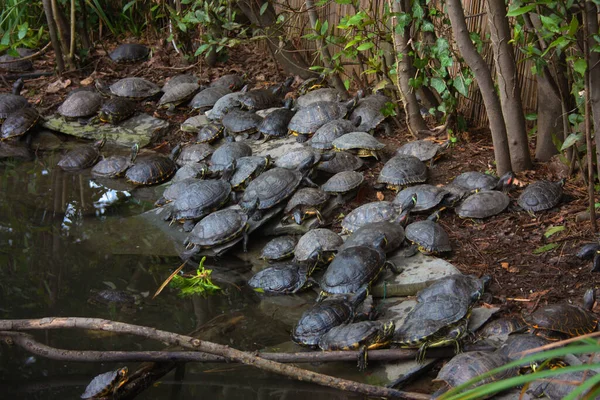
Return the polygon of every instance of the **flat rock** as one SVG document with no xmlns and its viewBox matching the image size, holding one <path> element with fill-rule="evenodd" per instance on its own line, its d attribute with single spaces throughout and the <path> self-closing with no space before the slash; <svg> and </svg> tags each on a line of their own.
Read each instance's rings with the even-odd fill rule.
<svg viewBox="0 0 600 400">
<path fill-rule="evenodd" d="M 54 115 L 47 118 L 42 124 L 45 128 L 81 138 L 93 140 L 97 140 L 104 137 L 110 142 L 119 145 L 129 147 L 137 143 L 140 147 L 144 147 L 157 138 L 168 128 L 168 122 L 143 113 L 140 113 L 122 122 L 118 125 L 114 125 L 98 123 L 83 125 L 78 121 L 68 121 L 58 115 Z"/>
<path fill-rule="evenodd" d="M 400 252 L 399 254 L 389 257 L 388 260 L 395 264 L 400 269 L 404 269 L 401 274 L 395 275 L 390 272 L 385 275 L 377 284 L 372 287 L 372 294 L 376 297 L 405 296 L 411 296 L 416 294 L 420 290 L 428 286 L 435 281 L 441 278 L 452 275 L 461 273 L 455 266 L 444 260 L 436 257 L 428 256 L 418 253 L 411 257 L 406 257 Z"/>
<path fill-rule="evenodd" d="M 201 128 L 206 125 L 210 123 L 210 120 L 204 115 L 198 115 L 189 118 L 182 123 L 179 129 L 184 132 L 198 133 Z"/>
<path fill-rule="evenodd" d="M 283 138 L 272 139 L 266 142 L 262 141 L 254 141 L 250 140 L 246 142 L 252 149 L 254 156 L 266 156 L 268 153 L 274 160 L 293 150 L 304 147 L 304 144 L 297 142 L 295 137 L 291 136 L 287 136 Z"/>
</svg>

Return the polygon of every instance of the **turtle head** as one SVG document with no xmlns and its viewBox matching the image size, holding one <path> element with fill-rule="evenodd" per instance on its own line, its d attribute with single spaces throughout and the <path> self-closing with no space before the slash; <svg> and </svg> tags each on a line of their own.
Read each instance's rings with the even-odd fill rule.
<svg viewBox="0 0 600 400">
<path fill-rule="evenodd" d="M 132 145 L 131 149 L 130 162 L 133 164 L 139 153 L 139 145 L 140 144 L 136 143 Z"/>
<path fill-rule="evenodd" d="M 266 169 L 272 165 L 273 163 L 273 158 L 268 154 L 264 157 L 263 162 L 264 160 L 264 167 L 262 168 Z"/>
<path fill-rule="evenodd" d="M 405 199 L 403 203 L 401 205 L 402 212 L 407 212 L 407 213 L 413 209 L 416 205 L 418 200 L 417 194 L 415 192 L 413 195 Z"/>
<path fill-rule="evenodd" d="M 94 143 L 94 146 L 100 149 L 105 145 L 106 141 L 106 137 L 104 137 L 104 138 Z"/>
<path fill-rule="evenodd" d="M 586 291 L 583 298 L 583 307 L 587 310 L 592 310 L 596 300 L 596 294 L 594 288 L 590 288 L 586 290 Z"/>
<path fill-rule="evenodd" d="M 377 249 L 383 251 L 385 250 L 383 249 L 387 246 L 388 242 L 388 241 L 384 233 L 382 233 L 376 237 L 373 242 L 373 246 Z"/>
<path fill-rule="evenodd" d="M 249 207 L 244 210 L 248 216 L 248 218 L 251 218 L 258 210 L 260 202 L 259 198 L 256 198 L 250 205 Z"/>
<path fill-rule="evenodd" d="M 302 162 L 297 168 L 297 170 L 303 174 L 305 176 L 307 176 L 313 166 L 314 166 L 315 162 L 315 157 L 314 153 L 313 153 Z"/>
<path fill-rule="evenodd" d="M 20 95 L 20 93 L 22 90 L 24 86 L 24 82 L 23 78 L 18 78 L 14 83 L 12 87 L 12 94 L 16 95 Z"/>
<path fill-rule="evenodd" d="M 292 216 L 294 220 L 297 225 L 301 225 L 303 221 L 304 217 L 304 213 L 298 208 L 296 208 L 292 214 Z"/>
<path fill-rule="evenodd" d="M 293 107 L 293 98 L 289 97 L 290 98 L 287 98 L 284 104 L 284 108 L 291 110 Z"/>
<path fill-rule="evenodd" d="M 436 222 L 438 221 L 440 217 L 442 212 L 447 208 L 445 207 L 441 207 L 431 214 L 427 219 L 431 221 Z"/>
<path fill-rule="evenodd" d="M 306 265 L 308 266 L 308 275 L 311 275 L 317 267 L 319 263 L 321 260 L 321 256 L 322 250 L 321 246 L 318 246 L 308 257 L 306 261 Z"/>
<path fill-rule="evenodd" d="M 173 160 L 175 160 L 179 155 L 182 149 L 182 147 L 181 143 L 179 143 L 171 150 L 170 157 Z"/>
<path fill-rule="evenodd" d="M 233 175 L 236 169 L 237 165 L 236 160 L 232 160 L 230 164 L 226 166 L 221 175 L 221 178 L 226 181 L 229 181 Z"/>
<path fill-rule="evenodd" d="M 352 124 L 356 127 L 360 126 L 360 125 L 362 122 L 362 116 L 358 115 L 356 115 L 350 120 Z"/>
<path fill-rule="evenodd" d="M 379 336 L 380 341 L 384 342 L 388 339 L 391 339 L 395 331 L 395 325 L 394 321 L 389 321 L 386 323 L 384 323 L 383 328 Z"/>
<path fill-rule="evenodd" d="M 509 191 L 513 188 L 516 177 L 514 173 L 515 172 L 509 171 L 508 172 L 501 176 L 498 181 L 494 189 L 496 190 Z"/>
</svg>

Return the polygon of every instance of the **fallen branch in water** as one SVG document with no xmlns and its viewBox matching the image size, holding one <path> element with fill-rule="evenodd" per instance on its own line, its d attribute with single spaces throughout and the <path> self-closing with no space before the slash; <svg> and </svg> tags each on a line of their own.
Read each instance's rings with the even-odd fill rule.
<svg viewBox="0 0 600 400">
<path fill-rule="evenodd" d="M 234 349 L 229 347 L 183 335 L 142 326 L 102 319 L 90 318 L 65 317 L 63 318 L 25 319 L 15 320 L 0 320 L 0 331 L 14 331 L 60 329 L 79 329 L 107 331 L 132 334 L 180 346 L 187 349 L 199 351 L 219 356 L 264 370 L 286 376 L 301 381 L 309 382 L 346 391 L 365 394 L 370 396 L 409 399 L 429 399 L 430 396 L 418 393 L 412 393 L 346 380 L 310 371 L 293 366 L 272 361 L 254 354 Z"/>
</svg>

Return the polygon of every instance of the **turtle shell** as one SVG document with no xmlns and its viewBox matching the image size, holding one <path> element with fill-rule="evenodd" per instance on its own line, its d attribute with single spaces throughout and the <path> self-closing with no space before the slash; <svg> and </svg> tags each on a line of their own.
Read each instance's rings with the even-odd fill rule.
<svg viewBox="0 0 600 400">
<path fill-rule="evenodd" d="M 17 57 L 7 54 L 0 56 L 0 69 L 4 69 L 8 71 L 15 72 L 29 71 L 34 68 L 31 59 L 21 60 L 22 57 L 26 57 L 31 55 L 35 53 L 35 51 L 31 49 L 21 48 L 17 48 L 16 50 L 19 56 Z"/>
<path fill-rule="evenodd" d="M 312 229 L 301 237 L 297 244 L 294 252 L 296 260 L 301 261 L 308 261 L 315 251 L 319 251 L 323 255 L 327 253 L 334 253 L 343 243 L 342 238 L 336 233 L 328 229 L 322 228 L 315 229 Z"/>
<path fill-rule="evenodd" d="M 400 186 L 423 182 L 427 179 L 427 168 L 425 164 L 416 157 L 408 155 L 396 155 L 387 162 L 382 169 L 377 180 L 378 183 L 384 183 L 391 186 Z"/>
<path fill-rule="evenodd" d="M 563 192 L 563 181 L 554 182 L 546 181 L 537 181 L 527 186 L 517 200 L 518 205 L 526 211 L 533 212 L 541 211 L 553 208 L 560 203 Z"/>
<path fill-rule="evenodd" d="M 192 144 L 188 144 L 182 147 L 179 155 L 176 160 L 177 165 L 182 166 L 186 164 L 190 164 L 197 163 L 204 160 L 214 152 L 214 148 L 206 143 L 196 143 Z"/>
<path fill-rule="evenodd" d="M 279 108 L 268 114 L 261 122 L 258 127 L 259 132 L 268 137 L 283 137 L 287 135 L 288 131 L 288 125 L 295 113 L 296 112 L 286 108 Z"/>
<path fill-rule="evenodd" d="M 595 331 L 598 323 L 598 319 L 593 313 L 578 306 L 570 304 L 563 303 L 559 304 L 554 304 L 539 308 L 531 314 L 524 318 L 525 323 L 542 335 L 548 333 L 555 332 L 567 337 L 574 337 L 590 333 Z"/>
<path fill-rule="evenodd" d="M 481 297 L 484 291 L 484 281 L 473 275 L 455 274 L 437 280 L 429 286 L 419 291 L 417 295 L 417 300 L 420 302 L 425 302 L 429 299 L 441 295 L 451 295 L 458 296 L 469 301 L 471 306 Z"/>
<path fill-rule="evenodd" d="M 296 99 L 296 107 L 299 109 L 305 108 L 317 102 L 338 102 L 340 97 L 339 93 L 336 89 L 330 88 L 321 88 L 309 92 L 301 96 Z"/>
<path fill-rule="evenodd" d="M 437 253 L 448 252 L 452 250 L 449 237 L 445 230 L 436 222 L 429 220 L 424 220 L 411 223 L 405 229 L 406 238 L 410 241 L 416 244 L 426 253 Z"/>
<path fill-rule="evenodd" d="M 296 208 L 301 207 L 315 207 L 319 208 L 325 204 L 329 198 L 329 195 L 321 189 L 315 188 L 305 187 L 307 188 L 302 188 L 295 192 L 288 202 L 284 210 L 284 214 L 289 214 L 293 212 Z"/>
<path fill-rule="evenodd" d="M 29 104 L 26 98 L 20 95 L 13 94 L 9 93 L 0 93 L 0 120 L 7 118 L 10 114 L 22 108 L 29 107 Z"/>
<path fill-rule="evenodd" d="M 321 154 L 311 148 L 306 147 L 302 147 L 302 148 L 290 151 L 286 153 L 277 159 L 274 164 L 277 167 L 289 169 L 296 169 L 302 165 L 306 166 L 306 162 L 311 162 L 311 166 L 319 162 L 321 158 Z"/>
<path fill-rule="evenodd" d="M 282 96 L 278 86 L 274 88 L 265 88 L 257 89 L 245 92 L 239 99 L 241 107 L 247 110 L 255 111 L 258 110 L 262 110 L 273 107 L 281 107 L 283 96 Z"/>
<path fill-rule="evenodd" d="M 306 263 L 292 262 L 279 263 L 262 270 L 249 279 L 248 285 L 256 290 L 271 294 L 283 294 L 296 293 L 307 285 L 308 271 Z"/>
<path fill-rule="evenodd" d="M 346 240 L 340 250 L 343 249 L 356 246 L 369 246 L 376 247 L 381 236 L 384 235 L 386 240 L 382 249 L 387 253 L 395 250 L 401 246 L 405 238 L 404 228 L 399 224 L 393 223 L 386 221 L 380 221 L 366 224 L 354 231 Z"/>
<path fill-rule="evenodd" d="M 380 124 L 386 119 L 381 110 L 385 108 L 386 103 L 391 102 L 391 98 L 380 94 L 374 94 L 361 99 L 360 99 L 357 106 L 350 116 L 350 120 L 361 117 L 361 123 L 358 128 L 359 131 L 370 132 L 376 128 Z"/>
<path fill-rule="evenodd" d="M 191 99 L 198 91 L 201 87 L 195 82 L 190 83 L 181 83 L 177 85 L 171 86 L 163 95 L 158 102 L 158 106 L 168 106 L 172 105 L 176 106 L 185 102 Z"/>
<path fill-rule="evenodd" d="M 196 141 L 202 143 L 211 143 L 217 139 L 222 135 L 224 128 L 222 124 L 216 123 L 209 123 L 201 128 L 197 134 Z"/>
<path fill-rule="evenodd" d="M 343 151 L 348 150 L 358 150 L 363 149 L 377 151 L 382 149 L 386 146 L 368 133 L 359 131 L 346 133 L 332 142 L 334 149 Z"/>
<path fill-rule="evenodd" d="M 482 338 L 505 338 L 515 332 L 520 331 L 526 326 L 520 318 L 514 317 L 503 318 L 495 319 L 485 324 L 481 329 L 477 331 L 477 337 Z M 535 335 L 526 335 L 528 336 L 543 339 Z"/>
<path fill-rule="evenodd" d="M 342 103 L 326 101 L 317 101 L 304 108 L 300 109 L 291 120 L 288 126 L 289 132 L 302 135 L 312 135 L 322 126 L 327 122 L 345 117 L 348 113 L 348 109 L 346 105 Z"/>
<path fill-rule="evenodd" d="M 408 198 L 411 198 L 416 195 L 418 200 L 412 210 L 413 212 L 426 211 L 432 209 L 442 202 L 442 201 L 449 193 L 443 188 L 428 184 L 423 184 L 421 185 L 411 186 L 401 190 L 393 201 L 394 204 L 403 205 Z"/>
<path fill-rule="evenodd" d="M 116 178 L 123 175 L 128 168 L 132 165 L 130 156 L 115 156 L 113 155 L 100 161 L 92 168 L 91 173 L 93 176 L 103 178 Z"/>
<path fill-rule="evenodd" d="M 332 294 L 337 294 L 354 293 L 364 286 L 369 285 L 377 279 L 384 267 L 386 262 L 386 258 L 385 254 L 382 250 L 372 247 L 360 246 L 346 248 L 338 253 L 326 270 L 320 281 L 319 286 L 325 293 Z"/>
<path fill-rule="evenodd" d="M 366 344 L 369 349 L 381 346 L 387 344 L 389 338 L 384 335 L 384 330 L 394 330 L 393 322 L 388 325 L 381 321 L 362 321 L 353 323 L 336 326 L 330 330 L 319 339 L 319 348 L 324 351 L 347 350 L 354 350 L 359 348 L 362 344 Z"/>
<path fill-rule="evenodd" d="M 270 241 L 266 244 L 262 250 L 261 254 L 261 258 L 270 261 L 277 261 L 294 255 L 294 251 L 298 241 L 296 237 L 287 235 L 278 237 Z"/>
<path fill-rule="evenodd" d="M 231 186 L 227 181 L 220 180 L 197 180 L 188 185 L 177 198 L 173 202 L 173 210 L 172 217 L 176 220 L 192 220 L 199 219 L 219 208 L 226 203 L 231 192 Z"/>
<path fill-rule="evenodd" d="M 146 156 L 138 157 L 135 162 L 126 172 L 125 176 L 128 181 L 137 185 L 152 185 L 164 182 L 173 176 L 177 169 L 176 163 L 169 157 L 158 155 L 148 155 Z"/>
<path fill-rule="evenodd" d="M 343 218 L 341 226 L 344 230 L 349 232 L 353 232 L 365 225 L 371 223 L 385 221 L 392 222 L 399 216 L 402 211 L 400 206 L 394 204 L 388 201 L 378 201 L 364 204 L 353 210 Z"/>
<path fill-rule="evenodd" d="M 162 199 L 161 199 L 156 203 L 163 204 L 174 201 L 181 196 L 187 191 L 189 190 L 191 186 L 203 180 L 195 178 L 188 178 L 176 182 L 172 182 L 165 190 L 162 195 Z"/>
<path fill-rule="evenodd" d="M 202 179 L 208 174 L 209 168 L 206 163 L 200 162 L 201 163 L 189 164 L 185 165 L 178 169 L 172 179 L 173 183 L 181 181 L 190 178 L 198 179 Z"/>
<path fill-rule="evenodd" d="M 226 114 L 232 110 L 240 108 L 240 99 L 245 92 L 241 92 L 228 93 L 219 97 L 214 103 L 214 105 L 209 113 L 205 115 L 212 120 L 221 120 Z"/>
<path fill-rule="evenodd" d="M 345 171 L 337 173 L 333 176 L 326 182 L 320 188 L 325 192 L 333 194 L 340 194 L 347 193 L 359 187 L 364 181 L 364 177 L 362 173 L 354 171 Z"/>
<path fill-rule="evenodd" d="M 316 168 L 317 170 L 332 174 L 335 174 L 346 171 L 357 171 L 363 167 L 364 163 L 360 158 L 350 153 L 346 152 L 336 152 L 334 157 L 328 160 L 322 160 L 318 163 Z"/>
<path fill-rule="evenodd" d="M 99 119 L 103 122 L 107 122 L 112 124 L 116 124 L 132 116 L 136 110 L 136 103 L 131 100 L 119 97 L 113 97 L 104 102 L 98 113 Z"/>
<path fill-rule="evenodd" d="M 180 74 L 172 77 L 168 79 L 162 87 L 161 90 L 163 93 L 167 93 L 170 89 L 180 84 L 187 83 L 193 83 L 198 84 L 198 79 L 195 75 L 189 74 Z"/>
<path fill-rule="evenodd" d="M 344 119 L 336 119 L 325 124 L 318 129 L 317 130 L 311 139 L 311 147 L 321 150 L 329 150 L 333 149 L 333 141 L 347 133 L 354 131 L 356 127 L 351 121 Z"/>
<path fill-rule="evenodd" d="M 258 209 L 263 210 L 268 209 L 291 196 L 300 184 L 303 175 L 298 171 L 281 168 L 274 168 L 265 172 L 249 183 L 245 191 L 240 204 L 242 208 L 247 210 L 253 207 L 258 200 Z"/>
<path fill-rule="evenodd" d="M 532 382 L 528 391 L 532 393 L 534 397 L 539 397 L 548 398 L 551 400 L 562 400 L 566 398 L 585 381 L 594 377 L 597 373 L 592 369 L 588 368 L 584 370 L 569 372 L 565 372 L 557 375 L 556 379 L 542 379 Z M 582 399 L 592 398 L 596 399 L 598 398 L 597 394 L 594 396 L 591 395 L 592 388 L 579 393 L 575 398 Z"/>
<path fill-rule="evenodd" d="M 114 62 L 121 63 L 130 63 L 139 61 L 143 60 L 147 58 L 150 52 L 149 48 L 143 45 L 135 43 L 127 43 L 119 46 L 108 55 Z"/>
<path fill-rule="evenodd" d="M 0 139 L 2 140 L 23 135 L 33 128 L 37 123 L 40 117 L 39 113 L 34 107 L 26 107 L 15 111 L 7 117 L 2 125 Z"/>
<path fill-rule="evenodd" d="M 396 152 L 397 155 L 410 155 L 418 158 L 419 160 L 424 162 L 433 159 L 441 150 L 441 146 L 431 141 L 427 140 L 416 140 L 407 143 L 401 146 Z"/>
<path fill-rule="evenodd" d="M 66 171 L 73 171 L 87 168 L 94 165 L 100 156 L 100 149 L 104 142 L 96 142 L 98 143 L 80 146 L 70 151 L 59 161 L 57 165 Z"/>
<path fill-rule="evenodd" d="M 215 172 L 218 172 L 223 170 L 229 166 L 236 160 L 242 157 L 252 156 L 252 149 L 246 144 L 242 142 L 229 142 L 222 145 L 217 149 L 213 153 L 210 160 L 211 170 Z"/>
<path fill-rule="evenodd" d="M 500 354 L 477 351 L 472 351 L 459 354 L 454 357 L 441 368 L 435 380 L 445 382 L 452 388 L 456 387 L 492 370 L 500 367 L 508 363 L 508 360 Z M 484 378 L 470 387 L 475 387 L 502 379 L 506 379 L 516 375 L 517 371 L 514 367 L 494 375 Z"/>
<path fill-rule="evenodd" d="M 210 83 L 210 87 L 222 87 L 227 88 L 231 91 L 240 90 L 244 86 L 245 82 L 243 77 L 238 74 L 228 74 L 222 76 Z"/>
<path fill-rule="evenodd" d="M 127 380 L 128 370 L 126 366 L 117 370 L 104 373 L 97 376 L 88 384 L 85 391 L 81 396 L 82 399 L 102 398 L 110 394 L 117 388 L 123 385 Z"/>
<path fill-rule="evenodd" d="M 186 241 L 202 248 L 207 248 L 221 244 L 232 240 L 240 236 L 248 227 L 248 215 L 239 209 L 223 209 L 212 213 L 208 215 L 195 225 Z"/>
<path fill-rule="evenodd" d="M 454 184 L 460 186 L 468 190 L 493 190 L 498 183 L 498 178 L 492 175 L 480 172 L 474 171 L 469 171 L 460 174 L 451 182 Z"/>
<path fill-rule="evenodd" d="M 314 305 L 303 313 L 295 327 L 292 334 L 293 341 L 301 345 L 313 347 L 317 346 L 321 337 L 331 329 L 336 326 L 352 321 L 354 317 L 354 308 L 350 302 L 344 298 L 331 298 L 323 301 Z"/>
<path fill-rule="evenodd" d="M 70 118 L 82 118 L 91 116 L 96 114 L 102 105 L 102 98 L 98 93 L 86 90 L 81 90 L 69 95 L 62 104 L 58 107 L 58 111 L 63 117 Z"/>
<path fill-rule="evenodd" d="M 270 158 L 259 156 L 240 157 L 236 161 L 236 167 L 235 171 L 229 180 L 234 190 L 242 188 L 254 178 L 259 175 L 269 166 Z"/>
<path fill-rule="evenodd" d="M 152 82 L 143 78 L 137 77 L 129 77 L 120 80 L 112 84 L 109 88 L 111 93 L 116 96 L 139 100 L 154 96 L 160 92 L 160 88 Z"/>
<path fill-rule="evenodd" d="M 523 352 L 538 348 L 546 345 L 550 342 L 542 337 L 536 335 L 526 334 L 513 334 L 508 336 L 505 343 L 495 352 L 505 357 L 510 361 L 516 361 L 524 357 Z M 534 352 L 528 352 L 527 356 L 541 352 L 542 350 Z M 523 366 L 529 366 L 529 363 L 522 365 Z"/>
<path fill-rule="evenodd" d="M 212 108 L 217 102 L 220 99 L 226 95 L 230 94 L 232 92 L 226 87 L 210 87 L 203 90 L 197 93 L 191 100 L 189 105 L 195 110 L 206 110 Z"/>
<path fill-rule="evenodd" d="M 492 190 L 485 190 L 473 194 L 467 197 L 455 210 L 459 217 L 464 218 L 474 218 L 481 219 L 493 216 L 499 214 L 507 208 L 510 202 L 510 198 L 503 192 Z"/>
<path fill-rule="evenodd" d="M 259 125 L 263 119 L 262 117 L 253 112 L 234 109 L 223 116 L 222 123 L 226 130 L 233 135 L 246 133 L 250 134 L 256 132 Z"/>
</svg>

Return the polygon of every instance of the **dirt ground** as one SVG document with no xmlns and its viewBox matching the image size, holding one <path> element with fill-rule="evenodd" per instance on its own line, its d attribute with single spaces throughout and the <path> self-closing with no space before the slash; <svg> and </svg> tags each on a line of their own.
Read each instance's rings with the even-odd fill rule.
<svg viewBox="0 0 600 400">
<path fill-rule="evenodd" d="M 580 245 L 595 240 L 589 221 L 576 221 L 576 216 L 587 210 L 587 191 L 577 175 L 569 179 L 565 186 L 565 199 L 558 208 L 532 216 L 514 207 L 521 188 L 509 194 L 514 201 L 508 211 L 482 222 L 460 219 L 451 211 L 446 212 L 440 221 L 450 235 L 454 251 L 444 258 L 458 267 L 461 271 L 478 275 L 489 274 L 493 277 L 490 292 L 493 296 L 492 303 L 508 313 L 531 310 L 540 305 L 560 301 L 579 303 L 585 290 L 599 284 L 600 274 L 590 272 L 592 262 L 579 260 L 574 256 Z M 71 89 L 91 84 L 98 79 L 111 82 L 126 76 L 140 76 L 162 85 L 168 77 L 182 73 L 194 73 L 206 82 L 230 72 L 247 73 L 248 79 L 257 85 L 284 81 L 286 76 L 280 75 L 270 56 L 255 47 L 240 47 L 233 50 L 227 63 L 210 68 L 200 62 L 189 66 L 170 46 L 149 42 L 154 51 L 149 61 L 133 65 L 118 65 L 109 60 L 103 47 L 96 49 L 83 69 L 65 73 L 62 77 L 46 76 L 26 81 L 26 95 L 44 115 L 52 113 Z M 493 152 L 489 131 L 485 129 L 474 129 L 457 135 L 457 141 L 430 171 L 429 183 L 440 185 L 448 182 L 460 173 L 468 170 L 493 171 Z M 190 116 L 180 109 L 174 116 L 156 110 L 152 101 L 142 104 L 146 112 L 168 120 L 171 124 L 171 132 L 150 147 L 166 152 L 176 143 L 192 139 L 192 135 L 180 132 L 178 128 L 180 123 Z M 566 169 L 558 163 L 535 163 L 534 169 L 516 174 L 522 185 L 541 179 L 556 180 L 566 175 Z M 389 191 L 378 193 L 368 184 L 348 207 L 354 208 L 362 203 L 382 199 L 391 200 L 395 194 Z M 412 138 L 405 129 L 397 127 L 392 136 L 379 138 L 388 144 L 388 153 Z M 47 53 L 34 61 L 36 71 L 53 71 L 53 53 Z M 370 182 L 375 180 L 383 163 L 371 161 L 364 174 Z M 543 234 L 551 227 L 565 227 L 547 239 Z M 3 78 L 0 82 L 1 92 L 9 91 L 11 82 Z M 551 243 L 557 244 L 554 249 L 537 254 L 540 248 Z M 113 49 L 117 43 L 103 43 L 106 49 Z"/>
</svg>

